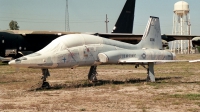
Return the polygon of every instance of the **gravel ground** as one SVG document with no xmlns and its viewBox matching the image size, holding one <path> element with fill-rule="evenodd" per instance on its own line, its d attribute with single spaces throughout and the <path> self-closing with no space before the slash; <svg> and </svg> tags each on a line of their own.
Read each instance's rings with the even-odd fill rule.
<svg viewBox="0 0 200 112">
<path fill-rule="evenodd" d="M 54 69 L 50 70 L 51 76 L 47 79 L 51 85 L 51 89 L 38 89 L 38 83 L 41 82 L 41 70 L 37 69 L 28 69 L 22 68 L 17 72 L 15 68 L 7 65 L 0 65 L 0 111 L 30 112 L 35 111 L 94 111 L 103 112 L 107 111 L 112 112 L 151 112 L 200 112 L 200 69 L 200 63 L 190 63 L 183 62 L 179 63 L 170 63 L 160 64 L 155 66 L 156 83 L 145 82 L 146 75 L 146 71 L 142 66 L 135 70 L 134 66 L 128 65 L 102 65 L 97 68 L 98 76 L 99 81 L 95 84 L 92 84 L 87 81 L 87 74 L 90 67 L 79 67 L 75 69 Z M 179 59 L 189 59 L 192 57 L 198 59 L 199 55 L 186 56 L 180 55 Z"/>
</svg>

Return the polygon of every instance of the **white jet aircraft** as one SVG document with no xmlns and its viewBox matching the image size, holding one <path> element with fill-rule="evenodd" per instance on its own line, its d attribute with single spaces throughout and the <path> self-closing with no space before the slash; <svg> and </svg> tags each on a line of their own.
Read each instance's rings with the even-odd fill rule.
<svg viewBox="0 0 200 112">
<path fill-rule="evenodd" d="M 102 64 L 114 64 L 125 63 L 123 64 L 129 63 L 134 64 L 136 68 L 140 65 L 146 68 L 145 65 L 147 65 L 147 80 L 153 82 L 155 81 L 154 68 L 154 64 L 158 62 L 175 62 L 175 55 L 169 51 L 163 50 L 161 36 L 160 25 L 159 18 L 151 16 L 147 24 L 146 29 L 143 35 L 142 39 L 138 44 L 134 45 L 114 40 L 104 38 L 97 36 L 85 34 L 75 34 L 65 35 L 55 39 L 52 42 L 42 49 L 36 52 L 11 61 L 10 60 L 9 65 L 17 67 L 37 68 L 42 70 L 43 78 L 42 76 L 43 83 L 42 88 L 50 84 L 46 80 L 47 77 L 50 76 L 48 69 L 59 68 L 72 68 L 80 66 L 91 66 L 90 70 L 88 74 L 88 79 L 91 81 L 97 81 L 96 75 L 97 75 L 96 69 L 97 65 Z"/>
</svg>

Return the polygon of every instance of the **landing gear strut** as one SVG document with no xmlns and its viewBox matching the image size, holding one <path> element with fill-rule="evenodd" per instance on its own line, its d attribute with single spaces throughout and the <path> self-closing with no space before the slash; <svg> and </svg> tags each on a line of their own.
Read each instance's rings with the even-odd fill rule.
<svg viewBox="0 0 200 112">
<path fill-rule="evenodd" d="M 96 78 L 97 74 L 97 71 L 96 70 L 97 66 L 91 66 L 88 74 L 88 80 L 92 82 L 96 82 L 97 80 L 97 76 Z"/>
<path fill-rule="evenodd" d="M 42 87 L 40 88 L 50 88 L 50 86 L 48 82 L 46 80 L 47 77 L 50 76 L 49 70 L 47 69 L 42 69 L 42 75 L 43 75 L 41 79 L 42 79 Z"/>
<path fill-rule="evenodd" d="M 142 66 L 147 69 L 147 77 L 146 81 L 149 82 L 155 82 L 154 68 L 154 63 L 153 62 L 149 62 L 148 64 L 148 68 L 146 68 L 143 64 Z"/>
</svg>

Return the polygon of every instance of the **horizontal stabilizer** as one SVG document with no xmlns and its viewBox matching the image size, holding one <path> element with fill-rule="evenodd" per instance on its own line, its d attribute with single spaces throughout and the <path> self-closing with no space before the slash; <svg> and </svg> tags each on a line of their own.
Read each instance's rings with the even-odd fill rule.
<svg viewBox="0 0 200 112">
<path fill-rule="evenodd" d="M 200 59 L 196 60 L 191 60 L 188 62 L 200 62 Z"/>
</svg>

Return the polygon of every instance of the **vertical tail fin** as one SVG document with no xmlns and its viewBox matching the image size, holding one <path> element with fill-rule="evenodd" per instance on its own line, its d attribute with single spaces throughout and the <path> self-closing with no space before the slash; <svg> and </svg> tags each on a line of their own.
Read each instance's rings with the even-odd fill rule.
<svg viewBox="0 0 200 112">
<path fill-rule="evenodd" d="M 135 1 L 137 0 L 127 0 L 118 19 L 116 23 L 114 28 L 113 29 L 112 33 L 132 33 L 133 29 L 134 14 L 135 8 Z"/>
<path fill-rule="evenodd" d="M 150 18 L 148 22 L 144 33 L 142 39 L 138 44 L 138 45 L 140 48 L 149 49 L 161 49 L 159 50 L 163 49 L 161 35 L 160 24 L 159 19 L 158 17 L 154 17 L 150 16 Z"/>
</svg>

